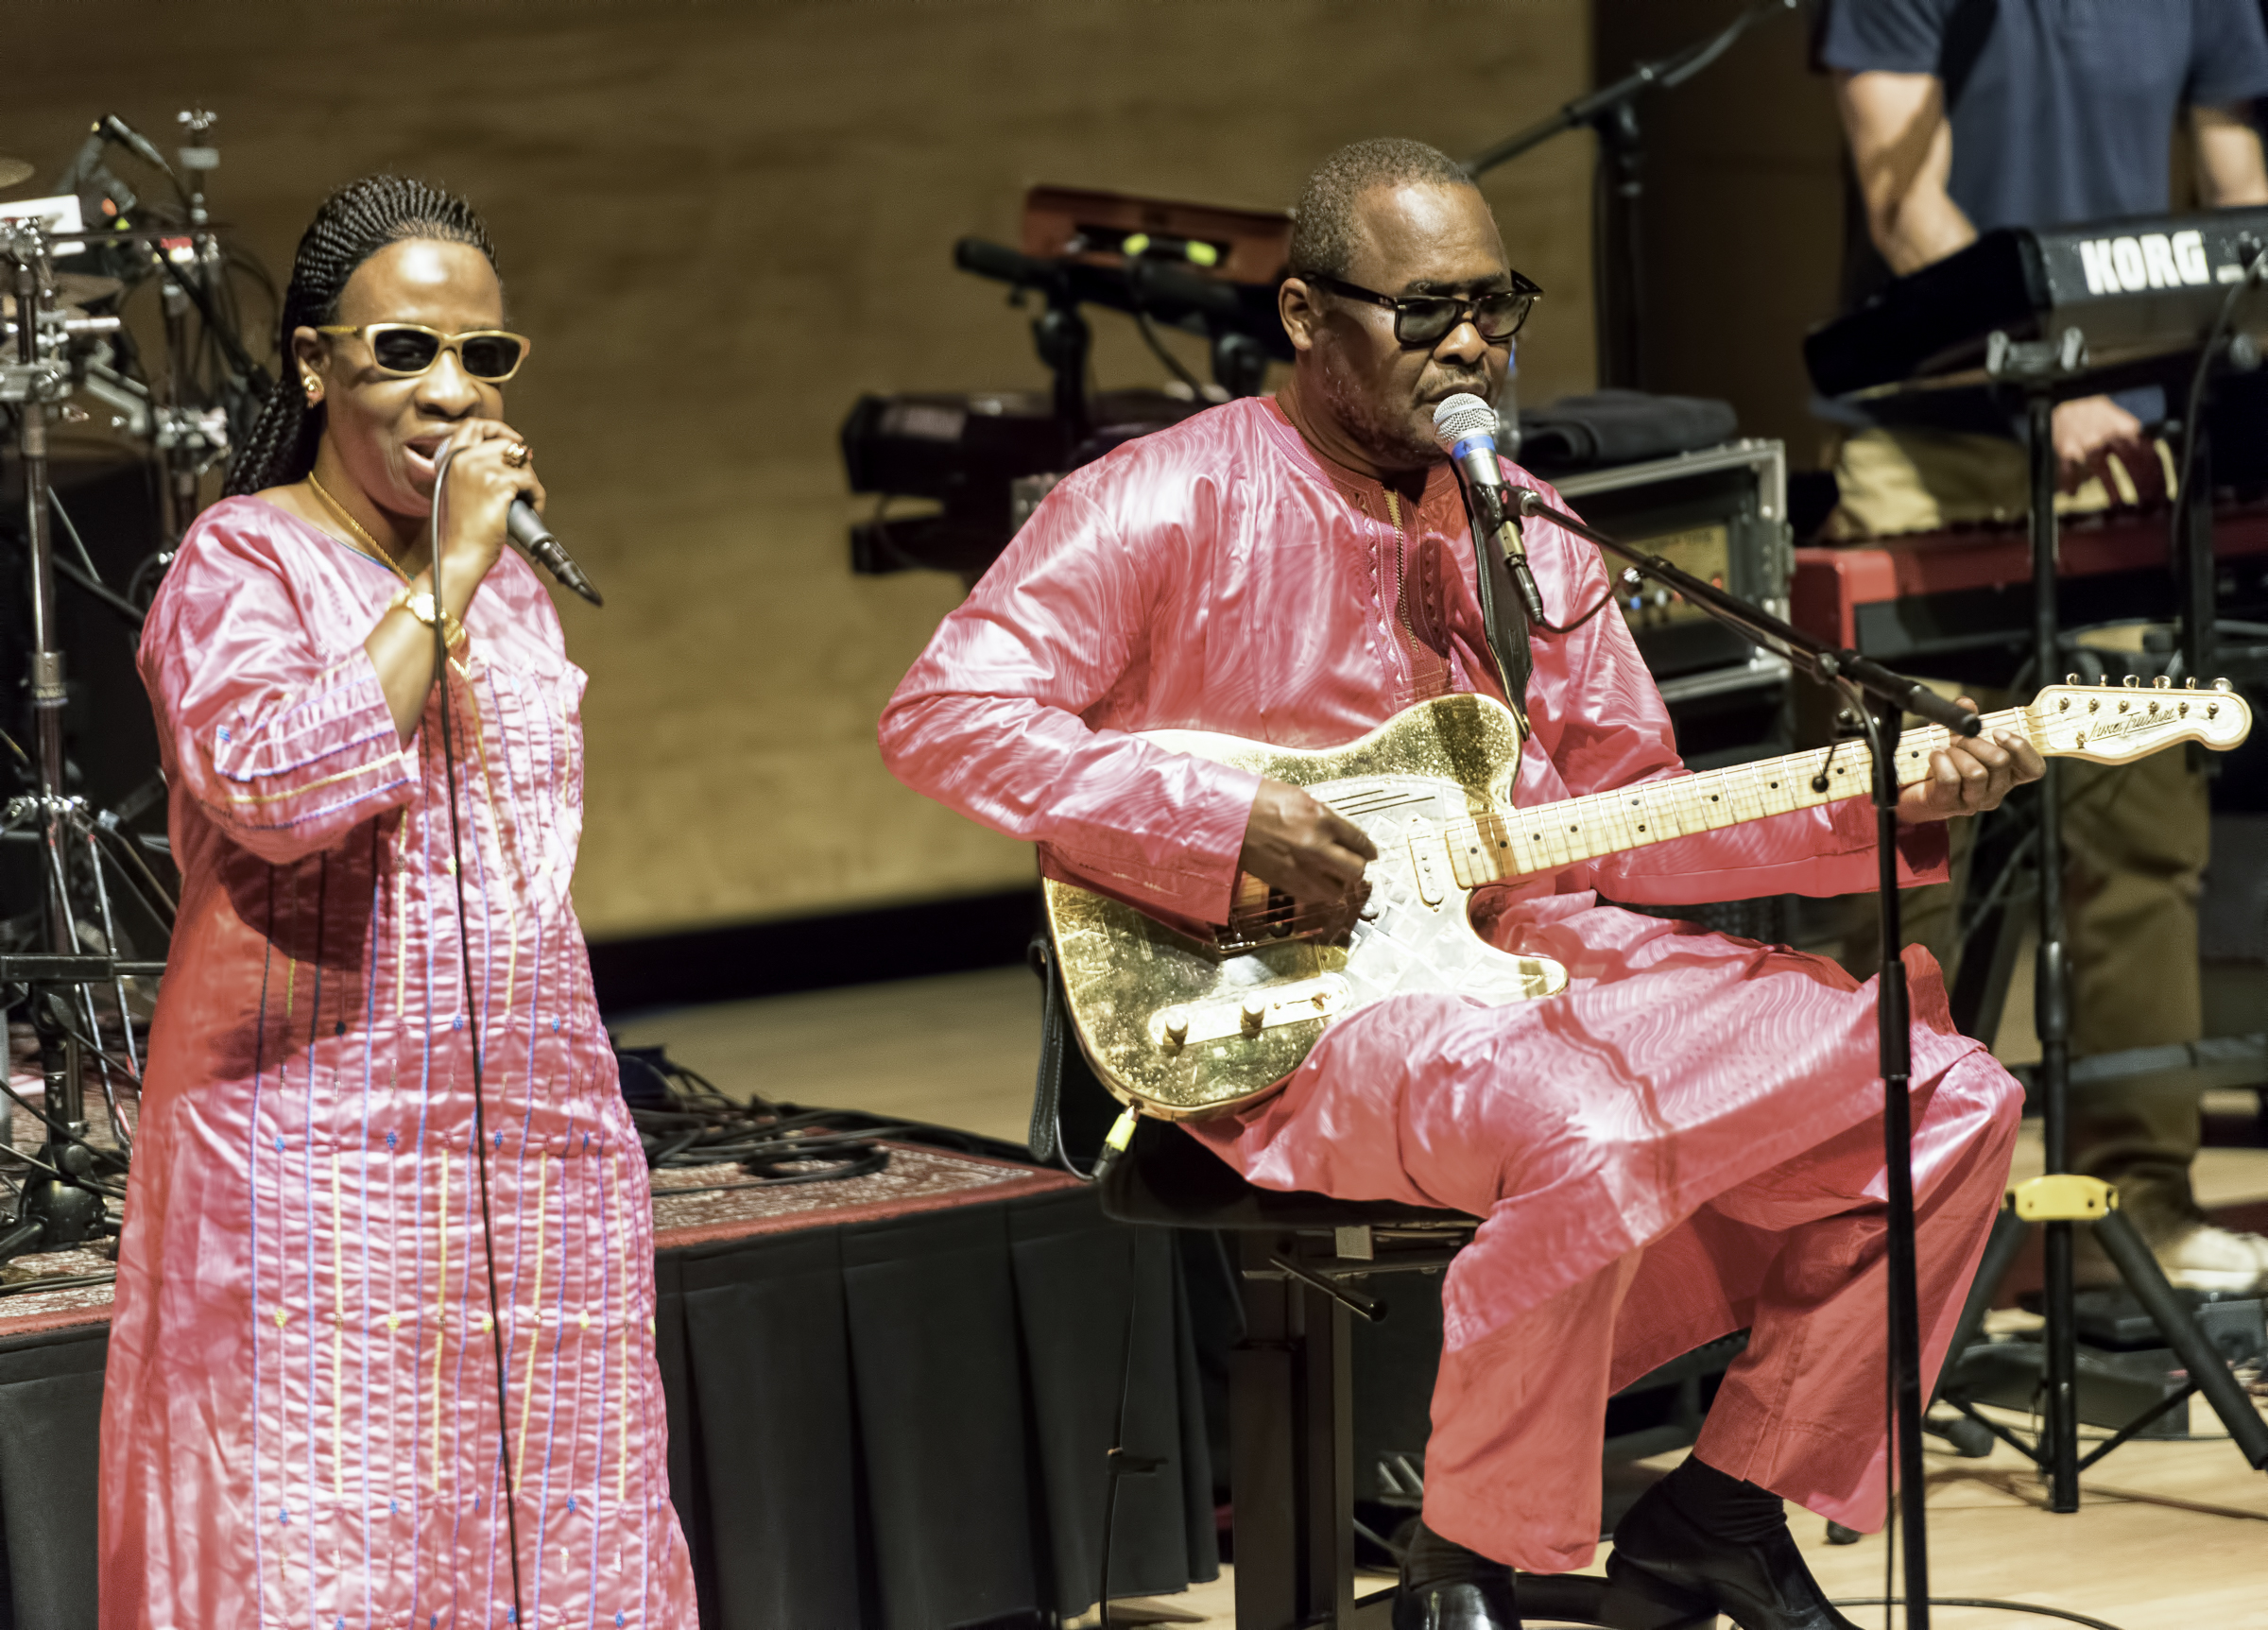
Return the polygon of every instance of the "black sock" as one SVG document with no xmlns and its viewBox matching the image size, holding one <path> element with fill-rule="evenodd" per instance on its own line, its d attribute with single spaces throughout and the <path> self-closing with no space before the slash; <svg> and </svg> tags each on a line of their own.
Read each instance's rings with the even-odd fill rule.
<svg viewBox="0 0 2268 1630">
<path fill-rule="evenodd" d="M 1401 1559 L 1400 1577 L 1403 1588 L 1415 1591 L 1429 1587 L 1508 1577 L 1509 1568 L 1436 1535 L 1420 1520 L 1412 1530 Z"/>
<path fill-rule="evenodd" d="M 1779 1496 L 1747 1482 L 1729 1476 L 1691 1455 L 1664 1478 L 1658 1487 L 1696 1526 L 1712 1536 L 1735 1544 L 1758 1543 L 1785 1528 L 1785 1507 Z"/>
</svg>

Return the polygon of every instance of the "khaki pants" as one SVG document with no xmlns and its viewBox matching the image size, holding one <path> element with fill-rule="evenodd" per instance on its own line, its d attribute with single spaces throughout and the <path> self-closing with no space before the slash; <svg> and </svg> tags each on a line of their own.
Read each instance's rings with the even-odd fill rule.
<svg viewBox="0 0 2268 1630">
<path fill-rule="evenodd" d="M 1839 502 L 1823 533 L 1834 541 L 1939 530 L 1955 524 L 2020 523 L 2029 510 L 2029 459 L 2025 449 L 2011 439 L 1956 432 L 1871 429 L 1845 436 L 1833 450 Z M 2058 515 L 2097 513 L 2138 499 L 2137 486 L 2115 456 L 2111 460 L 2115 492 L 2092 476 L 2071 494 L 2058 494 L 2054 506 Z M 2156 442 L 2167 493 L 2174 490 L 2176 469 L 2165 443 Z"/>
<path fill-rule="evenodd" d="M 2061 765 L 2067 943 L 2070 953 L 2073 1053 L 2085 1055 L 2196 1040 L 2203 1027 L 2196 922 L 2199 882 L 2209 849 L 2209 815 L 2205 779 L 2177 748 L 2117 768 L 2066 759 Z M 1942 433 L 1867 431 L 1844 441 L 1835 467 L 1844 501 L 1830 529 L 1844 537 L 1929 529 L 1956 521 L 2019 520 L 2026 510 L 2025 458 L 2011 441 Z M 2193 1212 L 2189 1175 L 2202 1133 L 2198 1097 L 2139 1077 L 2109 1090 L 2075 1094 L 2071 1125 L 2072 1169 L 2120 1185 L 2122 1202 L 2147 1232 L 2161 1234 Z M 1952 823 L 1952 877 L 1950 883 L 1906 891 L 1900 899 L 1905 938 L 1933 952 L 1950 982 L 1958 975 L 1957 920 L 1968 885 L 1971 824 Z M 1864 978 L 1877 964 L 1878 914 L 1869 900 L 1858 910 L 1839 959 Z M 2098 481 L 2057 508 L 2104 508 L 2109 501 Z M 2010 698 L 1978 695 L 1981 706 L 2003 706 Z"/>
</svg>

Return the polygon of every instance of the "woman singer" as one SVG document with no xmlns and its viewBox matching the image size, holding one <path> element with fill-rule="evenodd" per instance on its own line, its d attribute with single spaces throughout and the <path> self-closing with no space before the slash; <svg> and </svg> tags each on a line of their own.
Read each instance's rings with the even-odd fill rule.
<svg viewBox="0 0 2268 1630">
<path fill-rule="evenodd" d="M 301 239 L 280 321 L 284 371 L 215 505 L 188 532 L 148 614 L 139 662 L 159 723 L 182 906 L 156 1015 L 119 1270 L 101 1438 L 101 1621 L 106 1630 L 210 1630 L 249 1625 L 691 1627 L 691 1569 L 666 1489 L 648 1188 L 568 894 L 581 821 L 580 692 L 549 596 L 506 541 L 508 506 L 543 497 L 527 443 L 502 419 L 503 390 L 530 352 L 508 329 L 488 232 L 462 200 L 404 178 L 378 175 L 335 192 Z"/>
</svg>

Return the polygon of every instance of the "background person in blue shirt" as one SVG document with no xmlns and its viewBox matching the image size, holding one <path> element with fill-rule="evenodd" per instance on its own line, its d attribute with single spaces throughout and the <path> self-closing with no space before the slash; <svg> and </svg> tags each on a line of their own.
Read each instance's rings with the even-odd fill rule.
<svg viewBox="0 0 2268 1630">
<path fill-rule="evenodd" d="M 1819 59 L 1836 76 L 1837 96 L 1867 230 L 1847 280 L 1851 298 L 1951 254 L 1994 227 L 2046 226 L 2170 211 L 2173 141 L 2187 123 L 2201 201 L 2214 207 L 2268 204 L 2268 178 L 2250 104 L 2268 94 L 2268 44 L 2258 0 L 1830 0 L 1819 32 Z M 2202 1027 L 2195 903 L 2210 832 L 2204 781 L 2177 752 L 2116 769 L 2071 762 L 2063 779 L 2075 1053 L 2095 1054 L 2196 1039 Z M 1975 397 L 1891 416 L 1845 438 L 1836 461 L 1841 502 L 1830 530 L 1846 539 L 2022 517 L 2028 506 L 2027 456 L 1991 405 Z M 2073 1102 L 2073 1168 L 2113 1182 L 2175 1284 L 2240 1291 L 2268 1282 L 2268 1240 L 2206 1226 L 2188 1180 L 2200 1135 L 2198 1100 L 2139 1080 L 2119 1093 L 2089 1094 Z M 2168 465 L 2144 422 L 2165 413 L 2155 389 L 2063 403 L 2053 419 L 2065 507 L 2086 508 L 2162 496 Z M 1908 922 L 1952 973 L 1955 918 L 1967 866 L 1957 863 L 1954 883 L 1917 893 Z M 2088 1278 L 2109 1278 L 2108 1262 L 2083 1234 L 2081 1266 Z"/>
</svg>

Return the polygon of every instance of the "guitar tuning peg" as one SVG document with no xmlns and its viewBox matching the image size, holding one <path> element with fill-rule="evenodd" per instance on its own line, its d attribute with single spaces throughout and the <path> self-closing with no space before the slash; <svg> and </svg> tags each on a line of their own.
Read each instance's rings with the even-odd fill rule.
<svg viewBox="0 0 2268 1630">
<path fill-rule="evenodd" d="M 2139 675 L 2129 674 L 2124 677 L 2123 683 L 2124 687 L 2130 689 L 2139 688 L 2140 679 Z"/>
<path fill-rule="evenodd" d="M 2172 682 L 2170 676 L 2160 675 L 2153 679 L 2154 688 L 2163 690 L 2171 688 Z"/>
<path fill-rule="evenodd" d="M 2213 682 L 2213 689 L 2218 692 L 2229 692 L 2232 688 L 2231 681 L 2225 678 L 2218 678 Z"/>
<path fill-rule="evenodd" d="M 2080 682 L 2080 677 L 2076 672 L 2068 673 L 2064 681 L 2067 686 L 2077 686 Z"/>
<path fill-rule="evenodd" d="M 2197 679 L 2193 676 L 2187 678 L 2185 682 L 2185 688 L 2191 691 L 2197 690 Z"/>
</svg>

